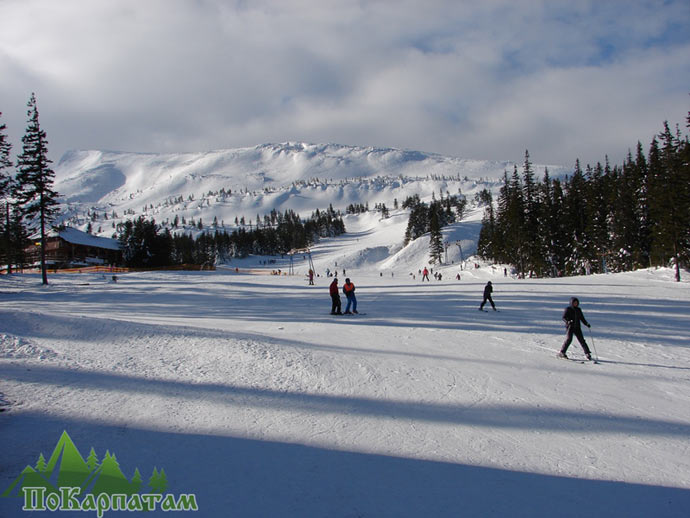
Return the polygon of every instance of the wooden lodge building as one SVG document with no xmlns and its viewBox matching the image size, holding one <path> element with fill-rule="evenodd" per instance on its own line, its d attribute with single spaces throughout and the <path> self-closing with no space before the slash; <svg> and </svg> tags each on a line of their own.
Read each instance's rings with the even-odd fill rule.
<svg viewBox="0 0 690 518">
<path fill-rule="evenodd" d="M 62 268 L 78 266 L 98 266 L 119 265 L 123 259 L 119 242 L 114 239 L 95 236 L 70 227 L 64 229 L 51 231 L 46 238 L 46 263 L 52 268 Z M 36 241 L 26 249 L 28 262 L 35 264 L 40 264 L 40 242 Z"/>
</svg>

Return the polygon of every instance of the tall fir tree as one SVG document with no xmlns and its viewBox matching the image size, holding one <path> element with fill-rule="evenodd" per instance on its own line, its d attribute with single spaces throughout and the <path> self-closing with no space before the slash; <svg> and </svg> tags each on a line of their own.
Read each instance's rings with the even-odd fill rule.
<svg viewBox="0 0 690 518">
<path fill-rule="evenodd" d="M 495 258 L 497 254 L 498 239 L 496 225 L 496 217 L 493 204 L 492 194 L 487 188 L 478 194 L 478 200 L 486 205 L 485 206 L 477 247 L 478 254 L 484 259 Z"/>
<path fill-rule="evenodd" d="M 634 208 L 637 225 L 635 235 L 635 244 L 633 253 L 634 265 L 638 267 L 646 267 L 651 266 L 651 242 L 649 190 L 649 171 L 647 158 L 645 157 L 642 143 L 638 141 L 634 166 L 631 173 L 632 177 L 631 179 L 634 189 L 635 208 Z"/>
<path fill-rule="evenodd" d="M 11 183 L 12 177 L 10 172 L 13 164 L 10 158 L 11 144 L 6 134 L 6 124 L 2 123 L 0 126 L 0 199 L 5 200 L 9 197 L 11 189 Z M 0 116 L 2 116 L 2 112 L 0 112 Z"/>
<path fill-rule="evenodd" d="M 509 186 L 507 215 L 507 225 L 505 229 L 505 242 L 507 246 L 507 251 L 510 263 L 516 265 L 518 269 L 518 275 L 523 276 L 528 267 L 527 260 L 527 241 L 525 237 L 526 232 L 525 217 L 525 206 L 522 182 L 516 165 L 514 167 L 513 173 L 510 180 Z"/>
<path fill-rule="evenodd" d="M 566 178 L 565 189 L 566 233 L 569 240 L 568 257 L 566 263 L 566 271 L 576 274 L 588 271 L 588 242 L 586 232 L 587 195 L 586 188 L 586 179 L 580 165 L 579 159 L 577 159 L 574 172 L 571 178 Z"/>
<path fill-rule="evenodd" d="M 602 272 L 606 259 L 608 232 L 607 222 L 609 210 L 612 206 L 609 202 L 610 191 L 607 180 L 611 175 L 607 157 L 606 162 L 606 171 L 600 162 L 593 168 L 588 165 L 585 174 L 587 182 L 585 189 L 586 196 L 585 217 L 585 234 L 587 238 L 585 244 L 585 258 L 591 265 L 593 272 Z"/>
<path fill-rule="evenodd" d="M 689 227 L 690 211 L 690 189 L 688 185 L 690 181 L 689 166 L 686 155 L 687 139 L 682 140 L 679 129 L 674 135 L 667 122 L 665 122 L 663 132 L 659 135 L 661 146 L 659 150 L 659 157 L 656 166 L 656 186 L 654 203 L 655 215 L 653 238 L 653 242 L 665 262 L 673 262 L 676 280 L 680 282 L 680 264 L 686 260 L 690 243 Z"/>
<path fill-rule="evenodd" d="M 609 229 L 609 266 L 615 270 L 631 270 L 635 267 L 639 260 L 636 256 L 638 229 L 638 222 L 635 198 L 636 189 L 635 182 L 635 165 L 631 155 L 629 155 L 622 169 L 614 167 L 612 175 L 612 192 Z"/>
<path fill-rule="evenodd" d="M 543 267 L 540 246 L 539 221 L 541 217 L 541 207 L 539 201 L 534 173 L 530 159 L 529 151 L 526 149 L 523 167 L 522 187 L 524 218 L 524 245 L 525 269 L 529 272 L 541 273 Z"/>
<path fill-rule="evenodd" d="M 13 165 L 10 158 L 11 144 L 6 134 L 6 126 L 4 123 L 0 125 L 0 202 L 2 202 L 2 215 L 0 215 L 0 219 L 4 220 L 1 226 L 4 239 L 2 247 L 6 259 L 8 275 L 12 272 L 12 251 L 13 245 L 11 237 L 11 231 L 12 225 L 11 221 L 10 198 L 12 187 L 12 176 L 10 172 Z"/>
<path fill-rule="evenodd" d="M 41 129 L 35 94 L 32 94 L 27 106 L 28 126 L 22 139 L 23 145 L 22 153 L 17 157 L 17 173 L 14 188 L 14 195 L 24 218 L 32 221 L 39 227 L 40 237 L 40 259 L 43 284 L 48 284 L 46 264 L 46 230 L 57 211 L 58 195 L 53 189 L 55 172 L 49 167 L 52 161 L 48 159 L 47 139 L 45 131 Z"/>
<path fill-rule="evenodd" d="M 430 238 L 429 253 L 432 263 L 441 264 L 444 250 L 443 239 L 438 212 L 432 209 L 430 217 L 429 228 Z"/>
</svg>

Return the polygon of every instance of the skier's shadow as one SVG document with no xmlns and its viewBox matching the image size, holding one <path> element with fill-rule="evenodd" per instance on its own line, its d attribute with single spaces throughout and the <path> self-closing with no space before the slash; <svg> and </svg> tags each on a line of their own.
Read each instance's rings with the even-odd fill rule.
<svg viewBox="0 0 690 518">
<path fill-rule="evenodd" d="M 639 363 L 622 361 L 604 360 L 600 359 L 596 360 L 601 364 L 611 364 L 631 366 L 636 366 L 656 368 L 661 368 L 679 370 L 690 370 L 690 367 L 683 367 L 670 365 L 666 365 L 646 363 Z"/>
</svg>

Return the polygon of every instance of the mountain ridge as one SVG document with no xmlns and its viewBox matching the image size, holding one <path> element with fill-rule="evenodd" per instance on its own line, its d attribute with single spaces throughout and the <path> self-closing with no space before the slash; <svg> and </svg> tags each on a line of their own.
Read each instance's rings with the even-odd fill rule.
<svg viewBox="0 0 690 518">
<path fill-rule="evenodd" d="M 75 150 L 65 153 L 56 168 L 56 189 L 63 197 L 63 212 L 56 224 L 64 224 L 102 236 L 113 237 L 120 222 L 139 217 L 151 219 L 175 232 L 190 232 L 195 234 L 210 228 L 231 231 L 240 226 L 250 228 L 272 211 L 283 212 L 289 209 L 304 217 L 330 206 L 344 214 L 351 205 L 368 206 L 372 211 L 384 204 L 391 210 L 410 196 L 418 195 L 424 202 L 447 194 L 465 196 L 468 200 L 468 220 L 479 222 L 482 211 L 473 198 L 482 189 L 491 190 L 496 198 L 505 173 L 522 165 L 512 162 L 468 159 L 403 149 L 294 142 L 286 142 L 231 149 L 167 154 L 90 150 Z M 564 167 L 532 164 L 537 177 L 548 167 L 552 177 L 567 173 Z M 390 236 L 385 243 L 370 243 L 371 248 L 403 242 L 404 224 L 398 237 Z M 476 243 L 477 229 L 473 227 L 468 238 Z M 467 239 L 461 235 L 452 239 Z"/>
</svg>

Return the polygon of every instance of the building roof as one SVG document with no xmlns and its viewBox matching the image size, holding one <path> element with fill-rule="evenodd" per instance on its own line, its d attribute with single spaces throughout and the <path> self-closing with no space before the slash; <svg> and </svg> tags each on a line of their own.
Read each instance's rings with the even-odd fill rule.
<svg viewBox="0 0 690 518">
<path fill-rule="evenodd" d="M 117 240 L 109 238 L 94 236 L 85 232 L 69 227 L 66 228 L 56 233 L 60 238 L 69 243 L 86 246 L 114 250 L 120 250 L 120 245 Z"/>
</svg>

